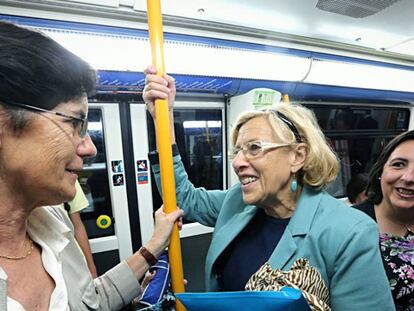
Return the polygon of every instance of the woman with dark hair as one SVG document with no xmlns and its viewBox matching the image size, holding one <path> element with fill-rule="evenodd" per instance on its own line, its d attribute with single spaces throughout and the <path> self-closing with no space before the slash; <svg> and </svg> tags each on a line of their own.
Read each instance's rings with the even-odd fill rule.
<svg viewBox="0 0 414 311">
<path fill-rule="evenodd" d="M 350 205 L 353 205 L 361 203 L 365 201 L 367 197 L 365 192 L 368 181 L 368 174 L 364 173 L 358 173 L 351 178 L 346 187 L 347 195 Z"/>
<path fill-rule="evenodd" d="M 389 281 L 395 304 L 397 310 L 405 311 L 414 310 L 414 131 L 408 131 L 392 139 L 379 156 L 370 173 L 367 188 L 368 197 L 367 202 L 354 206 L 370 216 L 378 223 L 380 234 L 380 248 L 384 265 Z"/>
<path fill-rule="evenodd" d="M 43 34 L 5 22 L 0 22 L 0 261 L 0 310 L 60 310 L 64 311 L 103 310 L 119 310 L 141 292 L 138 281 L 155 261 L 167 245 L 174 221 L 181 216 L 181 210 L 165 215 L 160 209 L 156 214 L 156 224 L 153 238 L 137 252 L 100 277 L 93 280 L 73 233 L 73 227 L 68 216 L 60 204 L 72 199 L 76 192 L 75 183 L 83 165 L 83 158 L 96 155 L 96 149 L 87 131 L 88 95 L 93 94 L 95 85 L 95 73 L 88 64 Z"/>
</svg>

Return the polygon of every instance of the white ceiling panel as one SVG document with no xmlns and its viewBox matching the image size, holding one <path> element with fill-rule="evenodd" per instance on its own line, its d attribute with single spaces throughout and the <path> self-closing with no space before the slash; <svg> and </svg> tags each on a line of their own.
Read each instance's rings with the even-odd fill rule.
<svg viewBox="0 0 414 311">
<path fill-rule="evenodd" d="M 383 7 L 380 11 L 369 16 L 359 18 L 347 16 L 346 8 L 342 8 L 344 14 L 330 12 L 316 8 L 318 0 L 207 0 L 161 0 L 163 14 L 248 27 L 319 39 L 328 40 L 380 50 L 387 50 L 414 56 L 414 50 L 410 44 L 401 44 L 414 39 L 414 0 L 388 0 L 378 1 Z M 369 1 L 363 0 L 324 0 L 339 3 L 352 3 L 360 5 L 352 9 L 362 11 Z M 146 0 L 136 0 L 134 10 L 146 11 Z M 395 48 L 387 49 L 391 47 L 396 47 L 402 45 L 400 49 Z"/>
</svg>

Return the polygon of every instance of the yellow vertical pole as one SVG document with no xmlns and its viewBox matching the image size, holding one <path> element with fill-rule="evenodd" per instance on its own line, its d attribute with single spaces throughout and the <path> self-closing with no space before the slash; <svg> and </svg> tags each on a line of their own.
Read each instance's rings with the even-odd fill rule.
<svg viewBox="0 0 414 311">
<path fill-rule="evenodd" d="M 287 93 L 282 95 L 282 100 L 280 100 L 284 103 L 290 104 L 290 101 L 289 96 Z"/>
<path fill-rule="evenodd" d="M 157 144 L 159 155 L 161 175 L 161 182 L 163 195 L 164 209 L 165 213 L 170 213 L 176 209 L 176 203 L 175 186 L 172 155 L 168 104 L 167 100 L 157 99 L 155 102 L 156 126 Z M 157 75 L 162 76 L 165 72 L 164 60 L 163 41 L 162 18 L 160 0 L 147 0 L 148 15 L 149 35 L 151 45 L 152 57 L 152 62 L 157 70 Z M 184 284 L 180 241 L 178 227 L 176 223 L 171 234 L 169 249 L 169 258 L 171 270 L 171 275 L 173 291 L 177 293 L 184 292 Z M 176 310 L 181 311 L 185 310 L 184 306 L 177 300 L 176 305 Z"/>
</svg>

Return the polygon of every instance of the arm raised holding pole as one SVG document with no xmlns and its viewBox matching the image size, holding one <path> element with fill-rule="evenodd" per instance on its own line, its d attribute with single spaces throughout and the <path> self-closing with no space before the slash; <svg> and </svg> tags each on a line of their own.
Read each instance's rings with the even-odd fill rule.
<svg viewBox="0 0 414 311">
<path fill-rule="evenodd" d="M 161 174 L 161 182 L 163 191 L 164 211 L 170 213 L 176 210 L 176 202 L 175 187 L 171 144 L 175 141 L 174 130 L 170 125 L 170 115 L 172 111 L 169 107 L 167 99 L 155 99 L 155 110 L 153 116 L 155 120 L 156 127 L 157 145 L 159 155 Z M 148 14 L 149 36 L 151 42 L 152 60 L 156 73 L 159 77 L 163 77 L 165 72 L 163 46 L 162 18 L 161 13 L 160 0 L 147 0 Z M 179 236 L 178 226 L 176 223 L 171 234 L 169 249 L 169 257 L 171 268 L 172 287 L 174 292 L 184 292 L 184 284 L 181 254 L 181 248 Z M 177 300 L 175 308 L 179 311 L 185 310 L 184 306 Z"/>
</svg>

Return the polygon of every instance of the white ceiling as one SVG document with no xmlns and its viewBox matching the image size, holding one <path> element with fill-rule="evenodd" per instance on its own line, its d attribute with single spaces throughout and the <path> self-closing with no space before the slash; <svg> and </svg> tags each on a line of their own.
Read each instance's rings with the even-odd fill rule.
<svg viewBox="0 0 414 311">
<path fill-rule="evenodd" d="M 371 16 L 360 18 L 355 18 L 325 11 L 316 8 L 317 0 L 186 0 L 162 0 L 162 14 L 185 17 L 231 24 L 321 39 L 356 45 L 414 56 L 414 0 L 400 0 L 379 12 Z M 367 3 L 371 1 L 388 2 L 387 0 L 334 0 L 338 3 Z M 146 11 L 146 0 L 136 0 L 134 9 Z"/>
<path fill-rule="evenodd" d="M 375 14 L 366 17 L 356 18 L 321 10 L 316 7 L 318 0 L 161 0 L 162 14 L 167 15 L 242 26 L 291 35 L 338 42 L 343 44 L 354 45 L 379 51 L 384 50 L 388 52 L 407 55 L 406 60 L 414 60 L 414 0 L 319 0 L 323 2 L 330 2 L 341 8 L 351 5 L 362 7 L 368 7 L 387 3 L 391 5 Z M 0 4 L 6 3 L 10 6 L 29 6 L 50 4 L 58 7 L 63 4 L 79 5 L 80 3 L 89 5 L 89 13 L 93 12 L 95 6 L 99 10 L 106 8 L 120 12 L 126 12 L 133 13 L 141 10 L 141 16 L 145 16 L 147 9 L 147 0 L 0 0 Z"/>
</svg>

